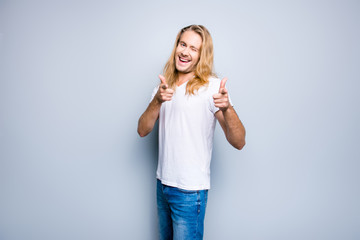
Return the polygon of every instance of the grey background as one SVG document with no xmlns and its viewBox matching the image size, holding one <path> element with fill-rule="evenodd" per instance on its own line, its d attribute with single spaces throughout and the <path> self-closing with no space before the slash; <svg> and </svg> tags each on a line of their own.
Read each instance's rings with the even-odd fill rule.
<svg viewBox="0 0 360 240">
<path fill-rule="evenodd" d="M 205 239 L 277 239 L 360 239 L 359 142 L 360 13 L 360 1 L 104 1 L 12 1 L 0 0 L 0 240 L 83 239 L 158 239 L 155 197 L 155 173 L 157 161 L 157 129 L 143 140 L 136 134 L 137 120 L 147 106 L 153 88 L 160 81 L 157 77 L 170 54 L 176 35 L 180 28 L 193 23 L 206 25 L 213 37 L 215 50 L 215 69 L 219 77 L 229 77 L 227 85 L 236 109 L 247 130 L 247 144 L 242 151 L 235 150 L 227 143 L 219 126 L 216 130 L 212 167 L 212 183 L 206 216 Z"/>
</svg>

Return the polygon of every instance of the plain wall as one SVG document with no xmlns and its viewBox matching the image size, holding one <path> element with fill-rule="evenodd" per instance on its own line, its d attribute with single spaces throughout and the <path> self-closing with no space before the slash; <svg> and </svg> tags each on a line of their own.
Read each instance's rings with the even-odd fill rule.
<svg viewBox="0 0 360 240">
<path fill-rule="evenodd" d="M 219 77 L 229 77 L 227 85 L 236 109 L 247 130 L 247 144 L 242 151 L 237 151 L 228 144 L 218 124 L 216 131 L 212 165 L 212 183 L 206 216 L 205 239 L 285 240 L 322 239 L 360 239 L 360 233 L 360 149 L 359 107 L 360 73 L 360 1 L 352 1 L 96 1 L 12 1 L 0 0 L 0 239 L 4 240 L 117 239 L 158 239 L 155 194 L 155 173 L 157 162 L 157 127 L 147 138 L 140 138 L 136 131 L 138 118 L 148 105 L 152 90 L 159 82 L 158 76 L 171 52 L 177 32 L 183 27 L 193 23 L 205 25 L 213 36 L 215 55 L 215 70 Z"/>
</svg>

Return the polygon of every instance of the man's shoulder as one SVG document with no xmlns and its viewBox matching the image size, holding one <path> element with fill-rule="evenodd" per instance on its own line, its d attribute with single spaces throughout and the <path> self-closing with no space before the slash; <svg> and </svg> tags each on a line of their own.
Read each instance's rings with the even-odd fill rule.
<svg viewBox="0 0 360 240">
<path fill-rule="evenodd" d="M 209 83 L 219 83 L 219 85 L 221 81 L 218 77 L 212 76 L 208 78 Z"/>
<path fill-rule="evenodd" d="M 214 89 L 218 90 L 220 85 L 221 80 L 219 78 L 215 77 L 211 76 L 213 77 L 211 77 L 207 80 L 209 81 L 208 86 L 209 89 Z"/>
</svg>

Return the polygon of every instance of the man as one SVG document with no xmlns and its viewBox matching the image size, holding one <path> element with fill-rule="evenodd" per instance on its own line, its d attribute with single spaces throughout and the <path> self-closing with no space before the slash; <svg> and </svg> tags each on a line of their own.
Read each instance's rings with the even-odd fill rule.
<svg viewBox="0 0 360 240">
<path fill-rule="evenodd" d="M 178 33 L 172 53 L 164 68 L 164 76 L 160 75 L 160 85 L 154 89 L 151 102 L 140 118 L 138 124 L 138 133 L 142 138 L 151 132 L 158 118 L 159 120 L 159 158 L 157 172 L 157 200 L 160 231 L 160 239 L 174 239 L 178 240 L 199 239 L 203 238 L 204 219 L 207 200 L 207 193 L 210 186 L 210 165 L 213 143 L 213 136 L 217 118 L 229 143 L 240 151 L 245 144 L 245 130 L 229 100 L 228 91 L 225 86 L 227 79 L 218 80 L 213 72 L 213 48 L 212 39 L 207 29 L 200 25 L 191 25 L 184 28 Z"/>
</svg>

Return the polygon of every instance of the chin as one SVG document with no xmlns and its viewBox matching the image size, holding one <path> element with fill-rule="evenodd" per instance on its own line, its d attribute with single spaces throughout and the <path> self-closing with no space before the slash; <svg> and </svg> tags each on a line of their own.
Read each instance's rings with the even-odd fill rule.
<svg viewBox="0 0 360 240">
<path fill-rule="evenodd" d="M 190 69 L 186 68 L 187 69 L 181 68 L 180 68 L 177 66 L 175 66 L 177 71 L 180 73 L 186 74 L 191 72 L 195 70 L 194 69 Z"/>
</svg>

